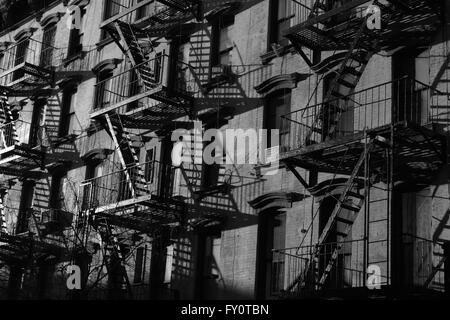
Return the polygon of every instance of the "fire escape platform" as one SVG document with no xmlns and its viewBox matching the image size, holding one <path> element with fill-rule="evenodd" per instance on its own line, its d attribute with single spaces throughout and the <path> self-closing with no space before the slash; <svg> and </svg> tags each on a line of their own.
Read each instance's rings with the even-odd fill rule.
<svg viewBox="0 0 450 320">
<path fill-rule="evenodd" d="M 156 116 L 159 112 L 162 118 L 165 112 L 171 113 L 173 114 L 182 112 L 186 106 L 186 100 L 188 100 L 190 105 L 193 98 L 188 95 L 170 90 L 166 87 L 161 84 L 154 88 L 130 97 L 107 107 L 99 108 L 90 114 L 91 119 L 97 118 L 139 100 L 146 98 L 150 98 L 162 103 L 151 106 L 140 107 L 139 109 L 126 112 L 125 115 L 130 116 L 134 115 L 136 118 L 140 118 L 139 113 L 142 110 L 142 114 L 154 112 Z"/>
<path fill-rule="evenodd" d="M 168 6 L 160 10 L 159 10 L 150 15 L 136 21 L 131 24 L 134 28 L 135 27 L 143 32 L 136 35 L 137 38 L 158 37 L 166 37 L 170 31 L 177 27 L 179 28 L 181 24 L 195 18 L 194 14 L 187 8 L 182 8 L 179 6 Z M 101 23 L 100 28 L 107 29 L 114 29 L 114 23 L 124 19 L 135 11 L 143 7 L 148 4 L 156 2 L 153 0 L 143 0 L 145 1 L 138 2 L 132 6 L 124 10 L 120 13 L 108 19 Z M 166 5 L 168 4 L 165 1 L 157 1 Z"/>
<path fill-rule="evenodd" d="M 0 150 L 0 173 L 11 175 L 17 175 L 21 176 L 24 175 L 33 174 L 29 171 L 41 168 L 43 166 L 45 157 L 45 151 L 41 150 L 37 148 L 31 148 L 23 144 L 24 145 L 14 145 Z M 40 175 L 40 173 L 35 171 L 36 175 Z"/>
<path fill-rule="evenodd" d="M 387 157 L 386 150 L 391 147 L 394 157 L 394 163 L 397 167 L 394 178 L 398 180 L 419 182 L 424 183 L 429 182 L 445 163 L 446 147 L 445 137 L 426 127 L 422 127 L 408 122 L 398 122 L 393 127 L 393 133 L 394 141 L 393 145 L 376 145 L 371 153 L 371 157 L 375 167 L 384 165 Z M 299 167 L 326 173 L 336 173 L 350 175 L 364 148 L 364 132 L 351 135 L 308 146 L 280 154 L 280 161 Z M 392 130 L 390 125 L 366 131 L 368 136 L 381 136 L 390 144 Z"/>
<path fill-rule="evenodd" d="M 423 299 L 424 297 L 442 299 L 446 298 L 445 293 L 436 290 L 417 287 L 412 287 L 399 290 L 387 285 L 382 285 L 380 289 L 376 289 L 372 290 L 365 287 L 346 288 L 338 289 L 329 289 L 320 291 L 308 290 L 302 290 L 302 294 L 290 293 L 284 292 L 282 295 L 284 299 L 291 300 L 311 299 L 330 300 L 344 300 L 349 299 L 353 300 L 368 299 L 384 299 L 382 300 L 391 299 Z"/>
<path fill-rule="evenodd" d="M 144 206 L 148 209 L 146 209 L 149 215 L 159 216 L 162 217 L 167 214 L 168 211 L 178 212 L 180 207 L 183 203 L 175 200 L 163 198 L 150 194 L 148 194 L 125 200 L 95 208 L 94 212 L 95 214 L 113 211 L 116 212 L 124 212 L 139 205 Z"/>
<path fill-rule="evenodd" d="M 152 106 L 143 106 L 120 115 L 121 121 L 125 128 L 142 129 L 153 131 L 161 130 L 167 126 L 175 119 L 185 116 L 186 114 L 184 111 L 177 107 L 162 103 Z"/>
<path fill-rule="evenodd" d="M 4 72 L 0 74 L 0 78 L 3 78 L 14 72 L 18 72 L 20 71 L 26 74 L 39 78 L 44 78 L 53 77 L 54 73 L 54 71 L 27 62 L 23 62 Z M 15 81 L 10 84 L 12 85 L 17 82 Z M 18 79 L 17 81 L 18 81 L 22 79 Z"/>
<path fill-rule="evenodd" d="M 30 260 L 35 260 L 41 258 L 47 259 L 53 257 L 62 257 L 67 253 L 67 249 L 54 243 L 49 243 L 40 239 L 32 233 L 27 232 L 22 234 L 16 235 L 0 234 L 0 258 L 8 264 L 25 264 L 30 262 Z"/>
<path fill-rule="evenodd" d="M 356 8 L 368 2 L 363 0 L 356 0 L 318 16 L 313 17 L 304 22 L 285 30 L 284 35 L 297 47 L 304 46 L 316 50 L 346 50 L 354 40 L 364 21 L 362 9 L 358 14 Z M 439 10 L 439 4 L 432 4 L 428 1 L 422 0 L 408 1 L 408 7 L 393 8 L 381 7 L 382 28 L 375 33 L 380 40 L 378 47 L 384 50 L 389 50 L 398 46 L 428 44 L 431 40 L 431 36 L 438 30 L 440 21 Z M 373 39 L 373 31 L 367 30 L 358 45 L 359 49 L 371 48 Z M 331 23 L 333 18 L 343 22 Z M 390 2 L 394 4 L 398 2 L 394 1 Z"/>
<path fill-rule="evenodd" d="M 179 222 L 180 218 L 184 211 L 184 202 L 163 198 L 153 195 L 145 195 L 122 201 L 109 205 L 100 207 L 95 209 L 93 214 L 98 217 L 107 218 L 110 224 L 120 227 L 128 228 L 144 232 L 149 232 L 160 225 L 169 224 L 175 224 Z"/>
</svg>

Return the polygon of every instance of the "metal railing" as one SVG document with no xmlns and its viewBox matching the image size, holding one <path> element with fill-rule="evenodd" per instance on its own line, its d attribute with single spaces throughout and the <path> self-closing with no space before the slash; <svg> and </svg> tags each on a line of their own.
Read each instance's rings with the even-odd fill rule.
<svg viewBox="0 0 450 320">
<path fill-rule="evenodd" d="M 0 150 L 17 145 L 23 144 L 27 144 L 32 147 L 37 146 L 41 144 L 43 140 L 43 127 L 37 126 L 33 126 L 29 123 L 20 120 L 15 121 L 0 125 Z"/>
<path fill-rule="evenodd" d="M 333 266 L 323 286 L 318 286 L 319 280 L 323 274 L 338 243 L 329 243 L 273 250 L 271 269 L 271 281 L 270 286 L 272 295 L 297 295 L 307 291 L 366 287 L 368 278 L 367 265 L 366 260 L 380 254 L 379 250 L 374 248 L 372 243 L 370 247 L 374 249 L 373 253 L 367 252 L 368 244 L 365 239 L 350 241 L 346 241 L 339 251 Z M 444 271 L 446 259 L 444 248 L 444 242 L 428 240 L 417 236 L 404 234 L 401 239 L 401 257 L 397 257 L 398 261 L 402 261 L 402 266 L 392 265 L 393 259 L 384 260 L 379 263 L 381 273 L 379 281 L 380 286 L 391 284 L 391 277 L 386 274 L 386 268 L 390 269 L 401 268 L 399 275 L 403 279 L 397 279 L 397 283 L 401 283 L 406 288 L 423 288 L 444 291 L 445 287 L 445 276 Z M 379 242 L 380 248 L 386 248 L 383 241 Z M 377 263 L 368 263 L 373 266 Z"/>
<path fill-rule="evenodd" d="M 25 77 L 24 71 L 17 68 L 23 63 L 26 63 L 49 70 L 64 71 L 89 71 L 100 60 L 100 55 L 96 47 L 87 47 L 77 53 L 76 58 L 69 56 L 69 47 L 60 48 L 49 45 L 31 38 L 27 38 L 9 47 L 0 53 L 0 74 L 3 74 L 0 80 L 0 85 L 7 85 L 12 82 Z"/>
<path fill-rule="evenodd" d="M 154 195 L 164 198 L 168 198 L 172 196 L 174 191 L 173 182 L 174 184 L 174 178 L 177 174 L 176 170 L 181 170 L 174 167 L 170 164 L 166 164 L 156 161 L 152 161 L 128 167 L 126 170 L 119 170 L 102 176 L 87 180 L 82 183 L 82 210 L 94 209 L 147 195 Z"/>
<path fill-rule="evenodd" d="M 286 137 L 282 140 L 282 150 L 287 151 L 299 149 L 306 145 L 307 140 L 313 140 L 317 142 L 358 134 L 367 130 L 379 128 L 388 125 L 406 121 L 421 125 L 450 121 L 450 115 L 447 110 L 449 102 L 447 95 L 418 81 L 405 77 L 400 79 L 382 84 L 356 92 L 344 97 L 330 100 L 292 112 L 281 117 L 281 126 Z"/>
<path fill-rule="evenodd" d="M 157 92 L 163 90 L 170 96 L 175 96 L 179 94 L 187 96 L 192 96 L 196 86 L 196 79 L 194 71 L 188 64 L 180 61 L 173 61 L 166 55 L 159 55 L 109 78 L 99 82 L 95 86 L 94 111 L 108 108 L 115 105 L 132 104 L 132 97 L 142 95 L 141 98 L 149 101 L 141 101 L 151 105 L 151 97 L 145 97 L 145 93 L 151 91 Z M 127 104 L 126 100 L 131 100 Z"/>
<path fill-rule="evenodd" d="M 285 19 L 290 21 L 290 26 L 294 26 L 301 23 L 305 22 L 309 17 L 312 9 L 314 5 L 315 0 L 291 0 L 286 2 L 285 15 L 284 13 Z"/>
<path fill-rule="evenodd" d="M 422 287 L 432 289 L 439 291 L 444 291 L 444 283 L 445 279 L 444 268 L 445 263 L 444 246 L 443 242 L 428 240 L 428 239 L 406 234 L 403 237 L 403 258 L 409 268 L 406 268 L 403 273 L 404 278 L 403 281 L 410 286 L 415 287 Z"/>
<path fill-rule="evenodd" d="M 318 282 L 329 262 L 332 254 L 340 243 L 335 242 L 318 245 L 312 245 L 295 248 L 277 249 L 273 250 L 271 274 L 271 295 L 290 294 L 298 294 L 304 291 L 315 290 Z M 339 251 L 333 267 L 329 274 L 324 288 L 332 289 L 361 287 L 365 287 L 364 249 L 365 240 L 354 240 L 352 241 L 346 241 Z"/>
</svg>

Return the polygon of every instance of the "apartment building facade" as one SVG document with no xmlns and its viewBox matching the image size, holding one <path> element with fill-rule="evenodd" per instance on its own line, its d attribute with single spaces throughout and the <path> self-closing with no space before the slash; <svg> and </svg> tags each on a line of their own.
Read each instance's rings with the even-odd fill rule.
<svg viewBox="0 0 450 320">
<path fill-rule="evenodd" d="M 448 199 L 447 153 L 448 111 L 448 46 L 445 2 L 426 0 L 404 1 L 224 0 L 78 0 L 56 1 L 0 33 L 2 109 L 0 132 L 1 211 L 0 254 L 0 295 L 2 299 L 257 299 L 407 295 L 440 296 L 449 292 Z M 204 133 L 209 129 L 278 130 L 280 136 L 255 149 L 264 156 L 256 163 L 205 164 L 200 155 L 208 148 Z M 184 137 L 205 139 L 192 145 L 191 161 L 174 162 L 174 132 L 184 132 Z M 248 161 L 254 151 L 249 144 L 230 150 L 217 149 L 213 154 L 218 160 L 240 151 Z M 74 265 L 79 267 L 81 289 L 69 290 L 67 282 Z M 269 153 L 275 152 L 279 165 L 275 174 L 267 174 Z M 368 26 L 379 17 L 380 29 Z"/>
</svg>

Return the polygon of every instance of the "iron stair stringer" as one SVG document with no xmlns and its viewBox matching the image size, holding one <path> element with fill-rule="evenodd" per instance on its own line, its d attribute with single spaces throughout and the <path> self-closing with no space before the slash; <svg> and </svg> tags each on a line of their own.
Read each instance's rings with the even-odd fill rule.
<svg viewBox="0 0 450 320">
<path fill-rule="evenodd" d="M 123 152 L 122 144 L 119 141 L 117 137 L 117 136 L 121 134 L 118 132 L 117 127 L 114 127 L 111 120 L 110 116 L 106 113 L 105 116 L 108 127 L 109 132 L 112 138 L 118 152 L 120 162 L 124 171 L 125 177 L 128 183 L 132 197 L 134 198 L 136 194 L 135 191 L 133 182 L 129 171 L 128 170 L 128 165 L 126 162 Z"/>
<path fill-rule="evenodd" d="M 130 299 L 133 299 L 133 293 L 130 281 L 125 267 L 126 261 L 125 255 L 122 252 L 118 238 L 113 234 L 113 231 L 106 218 L 103 218 L 99 225 L 100 230 L 99 230 L 101 238 L 104 243 L 103 248 L 104 252 L 104 256 L 110 260 L 106 264 L 107 270 L 110 275 L 115 271 L 111 269 L 111 258 L 118 259 L 119 264 L 118 266 L 119 270 L 118 271 L 123 282 L 118 284 L 122 287 L 126 286 Z"/>
<path fill-rule="evenodd" d="M 369 61 L 377 50 L 377 45 L 378 41 L 375 37 L 371 48 L 360 49 L 356 49 L 366 29 L 366 19 L 364 19 L 353 42 L 342 61 L 338 70 L 332 72 L 335 74 L 324 97 L 324 105 L 316 116 L 310 130 L 306 136 L 305 143 L 307 145 L 318 142 L 314 138 L 324 140 L 332 137 L 339 123 L 340 117 L 346 110 L 349 101 L 349 97 L 354 91 Z"/>
<path fill-rule="evenodd" d="M 327 263 L 327 265 L 319 279 L 315 289 L 321 289 L 324 285 L 326 280 L 332 269 L 346 238 L 350 232 L 353 224 L 357 217 L 366 200 L 366 196 L 365 189 L 362 194 L 356 193 L 353 191 L 355 187 L 355 180 L 364 162 L 368 160 L 369 155 L 375 145 L 374 138 L 367 143 L 349 178 L 346 186 L 338 200 L 336 205 L 319 237 L 318 242 L 317 242 L 319 246 L 324 243 L 333 226 L 337 226 L 338 241 Z M 317 262 L 320 251 L 319 247 L 316 247 L 313 258 Z M 345 214 L 341 211 L 345 209 Z"/>
<path fill-rule="evenodd" d="M 4 198 L 4 194 L 0 196 L 0 233 L 7 234 L 7 224 L 5 211 Z"/>
<path fill-rule="evenodd" d="M 132 144 L 132 135 L 125 127 L 122 122 L 120 114 L 116 113 L 114 118 L 117 119 L 117 127 L 116 132 L 120 132 L 121 138 L 120 146 L 122 151 L 122 155 L 127 152 L 128 157 L 131 161 L 127 164 L 127 168 L 131 168 L 131 178 L 134 189 L 137 196 L 146 194 L 145 185 L 146 187 L 145 174 L 143 168 L 140 164 L 139 153 L 138 155 L 135 148 Z M 143 141 L 139 136 L 135 135 L 135 137 L 138 137 L 140 145 L 138 146 L 143 146 Z"/>
</svg>

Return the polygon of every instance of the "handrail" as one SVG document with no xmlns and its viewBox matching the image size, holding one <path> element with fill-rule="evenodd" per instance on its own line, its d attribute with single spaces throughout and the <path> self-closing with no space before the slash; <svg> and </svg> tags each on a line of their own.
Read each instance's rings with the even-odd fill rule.
<svg viewBox="0 0 450 320">
<path fill-rule="evenodd" d="M 315 108 L 319 106 L 333 102 L 342 100 L 346 98 L 366 92 L 374 89 L 377 88 L 385 86 L 388 84 L 398 82 L 405 79 L 410 79 L 410 77 L 408 76 L 403 76 L 403 77 L 380 84 L 357 91 L 353 92 L 352 93 L 342 97 L 343 98 L 335 98 L 325 101 L 323 101 L 314 105 L 308 106 L 300 110 L 293 111 L 282 116 L 286 117 L 292 114 L 309 109 Z M 418 82 L 421 83 L 419 81 L 415 80 L 412 81 Z"/>
<path fill-rule="evenodd" d="M 144 166 L 148 164 L 155 164 L 157 163 L 167 167 L 177 168 L 173 166 L 172 165 L 163 163 L 161 161 L 155 160 L 151 160 L 153 161 L 144 162 L 129 166 L 125 169 L 122 169 L 115 171 L 96 177 L 85 180 L 80 184 L 88 184 L 95 181 L 100 179 L 106 177 L 113 175 L 140 167 Z"/>
<path fill-rule="evenodd" d="M 347 244 L 359 242 L 366 240 L 364 238 L 360 238 L 362 239 L 349 240 L 338 242 L 330 242 L 319 244 L 312 244 L 299 247 L 293 247 L 278 249 L 273 249 L 270 251 L 274 252 L 278 252 L 282 253 L 284 251 L 292 250 L 296 250 L 300 248 L 314 248 L 322 246 L 331 245 L 335 245 L 339 244 L 339 245 L 343 244 Z M 297 256 L 300 257 L 300 255 Z"/>
</svg>

